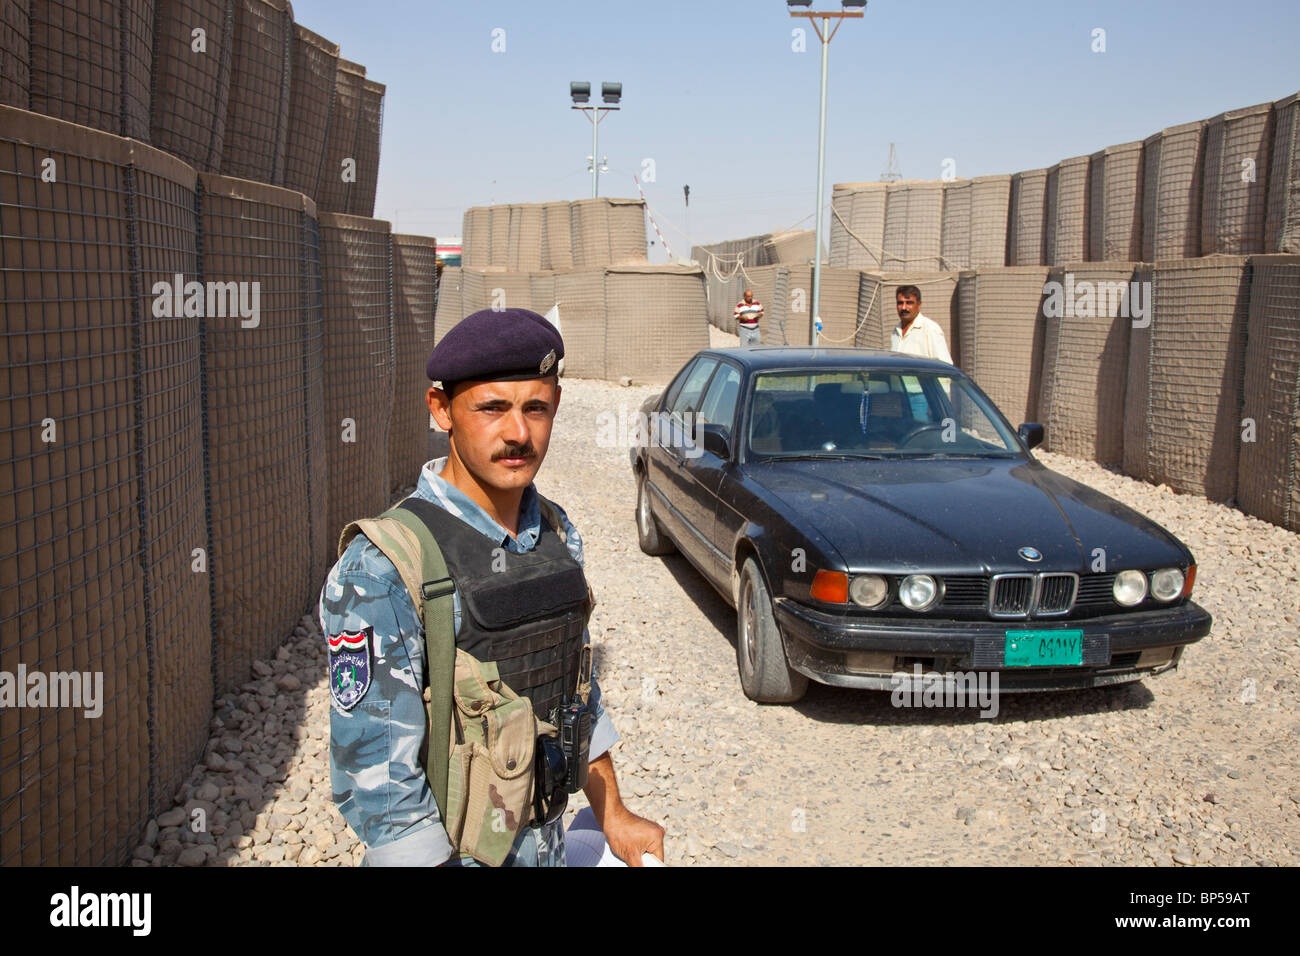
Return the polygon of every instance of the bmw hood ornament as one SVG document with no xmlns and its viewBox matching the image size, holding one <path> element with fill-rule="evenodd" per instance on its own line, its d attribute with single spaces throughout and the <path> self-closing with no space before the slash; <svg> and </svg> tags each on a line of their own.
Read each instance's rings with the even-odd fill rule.
<svg viewBox="0 0 1300 956">
<path fill-rule="evenodd" d="M 1032 547 L 1026 546 L 1019 549 L 1018 554 L 1025 560 L 1031 562 L 1040 562 L 1043 556 L 1041 552 Z"/>
</svg>

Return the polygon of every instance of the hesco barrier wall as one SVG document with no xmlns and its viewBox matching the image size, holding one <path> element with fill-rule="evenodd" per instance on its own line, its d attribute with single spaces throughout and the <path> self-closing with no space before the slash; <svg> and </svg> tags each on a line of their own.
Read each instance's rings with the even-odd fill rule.
<svg viewBox="0 0 1300 956">
<path fill-rule="evenodd" d="M 328 121 L 325 145 L 316 197 L 318 212 L 347 213 L 355 183 L 343 180 L 345 160 L 356 160 L 356 145 L 363 86 L 365 79 L 365 67 L 341 58 L 337 62 L 333 104 Z"/>
<path fill-rule="evenodd" d="M 1131 299 L 1136 263 L 1093 263 L 1079 262 L 1052 268 L 1048 280 L 1057 284 L 1057 299 L 1049 295 L 1044 303 L 1045 329 L 1041 387 L 1038 416 L 1045 429 L 1045 449 L 1106 464 L 1122 464 L 1125 404 L 1128 370 L 1129 330 L 1134 321 L 1145 321 L 1132 313 L 1150 305 L 1145 291 Z"/>
<path fill-rule="evenodd" d="M 234 0 L 234 43 L 221 172 L 226 175 L 275 184 L 283 183 L 285 155 L 288 133 L 294 32 L 291 6 L 287 0 Z"/>
<path fill-rule="evenodd" d="M 150 653 L 145 585 L 150 568 L 141 550 L 139 303 L 132 298 L 131 242 L 126 173 L 130 145 L 120 139 L 17 110 L 0 107 L 0 282 L 4 313 L 0 368 L 0 670 L 97 672 L 103 675 L 102 714 L 92 719 L 76 708 L 0 708 L 0 863 L 120 865 L 138 842 L 150 804 L 150 696 Z M 41 181 L 42 160 L 52 158 L 60 175 L 58 185 Z"/>
<path fill-rule="evenodd" d="M 395 362 L 394 399 L 388 445 L 389 491 L 395 493 L 418 480 L 419 470 L 427 460 L 429 421 L 430 417 L 425 398 L 429 383 L 425 372 L 427 360 L 434 344 L 436 285 L 436 238 L 393 233 L 392 240 L 393 277 L 393 313 Z"/>
<path fill-rule="evenodd" d="M 944 183 L 944 190 L 941 247 L 942 261 L 951 269 L 970 269 L 972 181 L 967 179 Z"/>
<path fill-rule="evenodd" d="M 975 269 L 1001 267 L 1006 264 L 1006 254 L 1011 178 L 1009 174 L 976 177 L 972 180 L 970 260 L 969 267 Z"/>
<path fill-rule="evenodd" d="M 1256 254 L 1264 251 L 1268 171 L 1272 133 L 1272 103 L 1265 103 L 1243 109 L 1225 112 L 1210 119 L 1206 126 L 1203 189 L 1201 200 L 1200 254 Z"/>
<path fill-rule="evenodd" d="M 221 164 L 233 51 L 234 0 L 158 0 L 153 39 L 153 72 L 150 125 L 152 145 L 174 154 L 199 170 L 216 171 Z M 192 49 L 194 28 L 205 30 L 206 52 L 197 53 Z"/>
<path fill-rule="evenodd" d="M 883 266 L 885 270 L 898 269 L 937 271 L 941 269 L 941 243 L 944 184 L 940 182 L 903 182 L 888 184 L 883 241 Z"/>
<path fill-rule="evenodd" d="M 529 203 L 512 206 L 512 219 L 506 267 L 513 271 L 528 272 L 542 270 L 542 241 L 544 204 L 536 203 Z"/>
<path fill-rule="evenodd" d="M 645 203 L 638 199 L 597 198 L 574 201 L 571 206 L 572 218 L 572 239 L 574 267 L 645 262 L 646 258 Z"/>
<path fill-rule="evenodd" d="M 1275 127 L 1269 170 L 1269 193 L 1266 223 L 1266 248 L 1267 252 L 1300 253 L 1300 92 L 1274 103 Z"/>
<path fill-rule="evenodd" d="M 30 110 L 46 115 L 147 142 L 150 132 L 150 98 L 154 0 L 30 0 L 29 56 Z"/>
<path fill-rule="evenodd" d="M 299 192 L 205 173 L 200 178 L 201 277 L 205 284 L 222 283 L 229 291 L 249 289 L 249 301 L 234 296 L 203 320 L 210 526 L 209 571 L 212 599 L 213 664 L 218 692 L 234 691 L 247 677 L 251 660 L 271 655 L 314 595 L 313 557 L 325 542 L 312 540 L 310 516 L 325 503 L 309 476 L 309 379 L 303 364 L 308 339 L 320 334 L 322 317 L 304 268 L 304 218 L 315 218 L 315 205 Z M 257 284 L 256 314 L 250 317 L 251 288 Z"/>
<path fill-rule="evenodd" d="M 830 253 L 828 261 L 831 266 L 864 269 L 879 269 L 882 265 L 888 183 L 844 183 L 833 186 L 830 228 Z"/>
<path fill-rule="evenodd" d="M 1300 531 L 1300 403 L 1300 256 L 1253 256 L 1242 410 L 1243 423 L 1254 422 L 1253 440 L 1241 442 L 1238 475 L 1238 504 L 1244 511 L 1291 530 Z"/>
<path fill-rule="evenodd" d="M 532 310 L 544 315 L 557 304 L 555 274 L 548 271 L 531 273 L 529 277 L 530 297 Z"/>
<path fill-rule="evenodd" d="M 1143 261 L 1174 260 L 1198 256 L 1200 249 L 1200 210 L 1205 120 L 1167 128 L 1144 140 L 1143 203 L 1143 234 L 1142 257 Z"/>
<path fill-rule="evenodd" d="M 1095 261 L 1136 261 L 1142 254 L 1142 142 L 1132 142 L 1105 148 L 1091 155 L 1092 180 L 1089 202 L 1090 229 L 1088 259 Z"/>
<path fill-rule="evenodd" d="M 765 245 L 769 261 L 774 264 L 797 263 L 806 263 L 814 258 L 816 250 L 815 230 L 788 230 L 770 235 Z M 823 263 L 828 262 L 823 256 Z"/>
<path fill-rule="evenodd" d="M 1085 260 L 1088 254 L 1089 196 L 1090 156 L 1079 156 L 1063 160 L 1049 169 L 1045 188 L 1044 235 L 1044 262 L 1052 265 Z"/>
<path fill-rule="evenodd" d="M 1036 266 L 1045 262 L 1044 233 L 1047 169 L 1035 169 L 1012 174 L 1009 201 L 1007 249 L 1006 262 L 1008 266 Z"/>
<path fill-rule="evenodd" d="M 0 104 L 25 109 L 30 105 L 30 0 L 0 0 Z"/>
<path fill-rule="evenodd" d="M 863 305 L 860 299 L 862 284 L 861 270 L 824 267 L 821 286 L 820 312 L 823 326 L 818 343 L 833 346 L 853 347 L 860 332 L 863 316 L 859 308 Z M 764 338 L 764 344 L 781 344 L 781 338 Z M 806 327 L 799 331 L 805 345 L 808 341 Z M 808 307 L 811 308 L 811 287 L 809 287 Z M 792 332 L 787 323 L 787 337 Z"/>
<path fill-rule="evenodd" d="M 1160 263 L 1139 270 L 1139 275 L 1150 274 L 1152 297 L 1150 326 L 1132 328 L 1126 408 L 1124 462 L 1127 473 L 1183 493 L 1196 493 L 1215 501 L 1226 501 L 1235 494 L 1241 433 L 1241 400 L 1250 286 L 1249 259 L 1226 256 Z"/>
<path fill-rule="evenodd" d="M 380 514 L 388 502 L 387 445 L 395 376 L 393 343 L 390 223 L 334 213 L 319 214 L 324 308 L 324 360 L 326 443 L 329 479 L 329 515 L 327 534 L 335 542 L 348 521 Z"/>
<path fill-rule="evenodd" d="M 350 211 L 352 215 L 369 218 L 374 214 L 382 130 L 383 100 L 386 89 L 385 85 L 366 78 L 362 84 L 355 149 L 356 167 L 356 182 L 351 192 Z"/>
<path fill-rule="evenodd" d="M 605 362 L 607 377 L 631 376 L 635 379 L 667 382 L 692 354 L 709 346 L 703 273 L 698 267 L 681 265 L 614 265 L 605 270 Z M 567 331 L 565 310 L 561 303 L 560 315 L 562 326 Z"/>
<path fill-rule="evenodd" d="M 860 347 L 890 349 L 891 334 L 898 324 L 896 289 L 901 285 L 915 285 L 921 290 L 921 313 L 937 323 L 943 330 L 946 342 L 956 364 L 960 366 L 960 334 L 957 304 L 958 272 L 904 272 L 906 273 L 865 274 L 864 278 L 874 283 L 871 299 L 871 316 L 864 325 L 856 344 Z"/>
<path fill-rule="evenodd" d="M 331 114 L 334 102 L 340 47 L 300 25 L 295 24 L 291 78 L 289 122 L 286 146 L 284 185 L 313 198 L 319 190 Z"/>
<path fill-rule="evenodd" d="M 608 378 L 605 346 L 606 324 L 604 268 L 579 270 L 555 275 L 555 297 L 559 304 L 560 329 L 565 345 L 565 374 L 577 377 Z"/>
<path fill-rule="evenodd" d="M 329 467 L 326 441 L 333 434 L 325 419 L 323 282 L 321 267 L 320 229 L 317 218 L 303 214 L 302 220 L 303 287 L 307 313 L 319 317 L 305 328 L 303 356 L 303 373 L 307 386 L 307 424 L 306 431 L 308 492 L 311 504 L 308 526 L 309 542 L 313 557 L 310 582 L 315 594 L 337 558 L 336 542 L 328 532 L 329 508 Z"/>
<path fill-rule="evenodd" d="M 1044 285 L 1050 271 L 1044 267 L 1009 267 L 977 272 L 962 272 L 958 285 L 958 301 L 961 368 L 972 376 L 1014 426 L 1035 420 L 1040 389 L 1044 331 L 1044 321 L 1041 309 Z"/>
<path fill-rule="evenodd" d="M 568 202 L 543 203 L 541 254 L 539 265 L 540 269 L 557 271 L 571 269 L 573 265 L 571 222 Z M 466 229 L 470 227 L 470 216 L 466 213 L 465 222 Z M 475 225 L 482 219 L 481 215 Z"/>
</svg>

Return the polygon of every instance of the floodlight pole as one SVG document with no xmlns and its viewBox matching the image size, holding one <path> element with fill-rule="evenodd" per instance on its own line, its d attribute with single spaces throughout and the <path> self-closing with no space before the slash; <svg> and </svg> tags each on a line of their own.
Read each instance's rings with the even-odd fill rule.
<svg viewBox="0 0 1300 956">
<path fill-rule="evenodd" d="M 812 304 L 809 322 L 810 345 L 817 346 L 817 323 L 819 318 L 821 277 L 821 259 L 824 223 L 823 206 L 827 90 L 829 43 L 845 18 L 862 18 L 865 14 L 859 10 L 847 10 L 831 12 L 799 11 L 791 10 L 792 17 L 809 19 L 822 44 L 818 154 L 817 195 Z M 829 27 L 831 18 L 837 21 L 833 30 Z"/>
<path fill-rule="evenodd" d="M 604 114 L 610 111 L 616 111 L 621 108 L 617 106 L 590 106 L 572 105 L 571 109 L 589 113 L 588 119 L 592 121 L 593 131 L 592 168 L 592 198 L 598 198 L 598 178 L 600 162 L 598 148 L 598 125 Z"/>
</svg>

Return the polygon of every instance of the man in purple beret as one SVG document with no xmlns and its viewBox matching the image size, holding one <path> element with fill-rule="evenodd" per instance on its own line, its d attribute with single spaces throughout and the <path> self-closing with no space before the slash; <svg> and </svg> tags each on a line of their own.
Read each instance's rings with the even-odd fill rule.
<svg viewBox="0 0 1300 956">
<path fill-rule="evenodd" d="M 427 404 L 438 426 L 449 434 L 449 456 L 425 463 L 415 493 L 402 504 L 418 514 L 438 542 L 453 580 L 455 645 L 480 660 L 496 662 L 503 682 L 533 703 L 538 718 L 554 723 L 577 696 L 590 596 L 582 570 L 582 540 L 563 510 L 537 493 L 533 481 L 546 454 L 561 392 L 556 368 L 565 351 L 559 333 L 544 317 L 525 309 L 475 312 L 449 331 L 429 357 Z M 362 534 L 352 539 L 328 578 L 321 599 L 322 627 L 334 656 L 351 655 L 338 690 L 331 680 L 331 780 L 339 811 L 367 846 L 367 865 L 473 864 L 450 841 L 420 757 L 427 733 L 424 706 L 426 646 L 420 616 L 392 561 Z M 615 857 L 640 866 L 644 852 L 663 859 L 663 827 L 631 812 L 621 800 L 609 750 L 619 738 L 601 702 L 600 688 L 593 674 L 586 700 L 590 715 L 586 793 L 594 817 Z M 544 820 L 520 821 L 506 865 L 561 865 L 566 862 L 562 817 L 549 812 Z M 361 662 L 363 637 L 369 657 Z"/>
</svg>

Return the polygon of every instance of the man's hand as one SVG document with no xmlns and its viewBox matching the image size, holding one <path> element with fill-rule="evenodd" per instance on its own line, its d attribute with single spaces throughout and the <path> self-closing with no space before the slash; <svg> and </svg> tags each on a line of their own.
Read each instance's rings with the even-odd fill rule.
<svg viewBox="0 0 1300 956">
<path fill-rule="evenodd" d="M 584 791 L 612 852 L 630 866 L 640 867 L 642 853 L 648 852 L 663 861 L 664 857 L 663 844 L 664 830 L 660 825 L 633 813 L 621 802 L 611 757 L 607 753 L 589 764 L 588 781 Z"/>
</svg>

